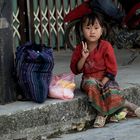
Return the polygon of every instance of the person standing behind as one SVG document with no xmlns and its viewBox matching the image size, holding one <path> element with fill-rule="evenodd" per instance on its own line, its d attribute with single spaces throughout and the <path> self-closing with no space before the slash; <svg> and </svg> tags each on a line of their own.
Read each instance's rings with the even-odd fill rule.
<svg viewBox="0 0 140 140">
<path fill-rule="evenodd" d="M 113 48 L 111 44 L 107 41 L 101 39 L 104 29 L 103 20 L 100 14 L 98 13 L 92 13 L 82 17 L 81 22 L 81 28 L 80 26 L 83 36 L 83 41 L 78 45 L 76 47 L 72 55 L 70 66 L 71 69 L 73 73 L 77 75 L 78 74 L 83 73 L 82 78 L 81 85 L 81 89 L 88 95 L 91 105 L 95 108 L 97 112 L 97 116 L 93 125 L 93 127 L 103 127 L 105 124 L 108 117 L 112 118 L 117 112 L 124 108 L 127 108 L 134 112 L 139 118 L 140 116 L 140 108 L 136 105 L 132 103 L 131 103 L 125 99 L 124 98 L 118 84 L 115 80 L 115 77 L 117 73 L 117 64 Z"/>
</svg>

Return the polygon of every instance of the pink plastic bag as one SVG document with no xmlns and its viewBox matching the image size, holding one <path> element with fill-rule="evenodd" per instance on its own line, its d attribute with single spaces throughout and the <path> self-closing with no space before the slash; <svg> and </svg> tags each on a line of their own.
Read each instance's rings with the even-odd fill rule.
<svg viewBox="0 0 140 140">
<path fill-rule="evenodd" d="M 62 74 L 53 76 L 49 87 L 49 92 L 48 96 L 52 98 L 61 99 L 65 100 L 66 99 L 72 99 L 74 96 L 75 83 L 74 82 L 74 74 L 72 73 L 66 73 Z"/>
</svg>

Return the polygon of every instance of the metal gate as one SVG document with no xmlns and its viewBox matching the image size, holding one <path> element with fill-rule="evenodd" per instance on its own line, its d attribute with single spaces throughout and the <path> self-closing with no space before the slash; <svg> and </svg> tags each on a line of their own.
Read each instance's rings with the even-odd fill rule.
<svg viewBox="0 0 140 140">
<path fill-rule="evenodd" d="M 67 49 L 67 47 L 64 43 L 64 33 L 66 24 L 63 21 L 63 17 L 72 9 L 76 6 L 80 4 L 83 0 L 13 0 L 13 37 L 14 42 L 13 42 L 15 47 L 28 41 L 32 41 L 38 43 L 44 43 L 48 46 L 53 47 L 51 48 L 59 50 L 62 48 Z"/>
</svg>

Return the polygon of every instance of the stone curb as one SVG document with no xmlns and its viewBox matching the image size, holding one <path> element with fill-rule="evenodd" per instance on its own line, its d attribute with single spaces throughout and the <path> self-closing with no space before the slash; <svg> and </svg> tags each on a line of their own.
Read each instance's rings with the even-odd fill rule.
<svg viewBox="0 0 140 140">
<path fill-rule="evenodd" d="M 67 101 L 61 100 L 54 102 L 50 101 L 53 99 L 48 99 L 50 103 L 46 104 L 47 100 L 44 104 L 41 104 L 33 108 L 24 110 L 19 110 L 15 112 L 8 114 L 9 113 L 0 115 L 0 140 L 46 140 L 51 136 L 57 133 L 58 134 L 63 132 L 64 133 L 70 131 L 80 131 L 84 129 L 87 129 L 92 123 L 94 119 L 96 114 L 94 110 L 88 105 L 87 96 L 79 91 L 80 90 L 76 90 L 75 98 L 71 100 Z M 128 100 L 137 104 L 140 105 L 140 87 L 138 86 L 134 86 L 129 88 L 124 89 L 124 95 Z"/>
</svg>

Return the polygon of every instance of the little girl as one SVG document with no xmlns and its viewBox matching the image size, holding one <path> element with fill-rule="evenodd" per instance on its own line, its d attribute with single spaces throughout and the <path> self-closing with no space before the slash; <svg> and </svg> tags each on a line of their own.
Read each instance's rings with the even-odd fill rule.
<svg viewBox="0 0 140 140">
<path fill-rule="evenodd" d="M 107 117 L 113 116 L 114 118 L 114 114 L 124 107 L 129 109 L 135 113 L 139 118 L 140 116 L 140 108 L 136 105 L 125 100 L 122 95 L 122 91 L 119 88 L 119 84 L 115 81 L 115 77 L 117 73 L 117 65 L 115 56 L 113 48 L 111 44 L 107 41 L 101 39 L 102 33 L 103 35 L 104 27 L 103 22 L 101 16 L 97 13 L 93 13 L 91 14 L 85 15 L 81 20 L 81 28 L 83 35 L 84 38 L 81 44 L 77 45 L 76 48 L 73 53 L 70 66 L 71 69 L 74 74 L 78 74 L 83 73 L 82 78 L 81 85 L 81 89 L 86 92 L 88 96 L 92 106 L 97 110 L 97 116 L 94 123 L 93 127 L 102 127 L 105 125 Z"/>
</svg>

